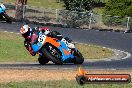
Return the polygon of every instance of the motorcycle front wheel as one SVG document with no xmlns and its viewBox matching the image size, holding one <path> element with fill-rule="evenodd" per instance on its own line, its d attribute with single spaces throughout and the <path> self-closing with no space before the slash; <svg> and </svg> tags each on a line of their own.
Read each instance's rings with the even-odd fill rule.
<svg viewBox="0 0 132 88">
<path fill-rule="evenodd" d="M 39 56 L 38 61 L 41 65 L 44 65 L 49 62 L 49 59 L 44 56 Z"/>
<path fill-rule="evenodd" d="M 45 56 L 48 58 L 54 63 L 58 65 L 62 65 L 63 64 L 62 60 L 62 56 L 61 53 L 57 48 L 52 45 L 49 45 L 44 48 L 43 49 Z"/>
</svg>

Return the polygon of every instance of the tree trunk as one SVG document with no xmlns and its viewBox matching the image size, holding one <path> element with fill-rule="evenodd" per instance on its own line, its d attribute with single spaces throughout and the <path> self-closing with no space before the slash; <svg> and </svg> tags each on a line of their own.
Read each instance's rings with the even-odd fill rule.
<svg viewBox="0 0 132 88">
<path fill-rule="evenodd" d="M 16 0 L 16 11 L 15 18 L 20 21 L 23 19 L 23 15 L 24 11 L 23 13 L 24 4 L 25 6 L 27 4 L 27 0 Z"/>
</svg>

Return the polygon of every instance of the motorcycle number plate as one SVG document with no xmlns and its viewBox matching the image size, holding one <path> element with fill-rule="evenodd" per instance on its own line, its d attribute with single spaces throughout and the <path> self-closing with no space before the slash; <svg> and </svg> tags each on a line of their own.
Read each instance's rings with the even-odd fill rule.
<svg viewBox="0 0 132 88">
<path fill-rule="evenodd" d="M 45 42 L 46 38 L 46 36 L 42 34 L 42 35 L 39 36 L 38 41 L 39 43 L 43 44 Z"/>
</svg>

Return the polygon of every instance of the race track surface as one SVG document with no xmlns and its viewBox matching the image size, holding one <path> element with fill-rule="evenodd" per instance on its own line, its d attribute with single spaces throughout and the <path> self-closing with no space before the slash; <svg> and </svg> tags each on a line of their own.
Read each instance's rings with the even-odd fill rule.
<svg viewBox="0 0 132 88">
<path fill-rule="evenodd" d="M 132 53 L 132 33 L 128 33 L 110 32 L 100 31 L 90 30 L 86 30 L 70 28 L 63 28 L 55 27 L 51 27 L 50 26 L 51 30 L 56 30 L 60 32 L 63 36 L 67 36 L 71 38 L 74 41 L 84 43 L 89 43 L 103 46 L 111 48 L 116 49 L 122 50 L 127 52 Z M 132 57 L 128 57 L 130 58 L 118 60 L 104 61 L 99 61 L 91 62 L 85 61 L 83 65 L 85 68 L 90 69 L 131 69 L 132 67 Z M 29 63 L 25 64 L 11 64 L 13 65 L 7 64 L 0 64 L 0 68 L 3 67 L 21 67 L 38 68 L 45 68 L 60 69 L 58 68 L 69 69 L 75 68 L 77 67 L 76 65 L 72 65 L 70 64 L 61 66 L 59 65 L 55 65 L 51 64 L 43 66 L 39 65 L 37 64 L 39 63 Z M 18 22 L 16 23 L 10 24 L 4 23 L 0 23 L 0 31 L 6 31 L 19 33 L 19 30 L 22 25 L 22 23 Z M 42 27 L 41 26 L 41 25 L 30 24 L 31 27 L 38 26 Z"/>
</svg>

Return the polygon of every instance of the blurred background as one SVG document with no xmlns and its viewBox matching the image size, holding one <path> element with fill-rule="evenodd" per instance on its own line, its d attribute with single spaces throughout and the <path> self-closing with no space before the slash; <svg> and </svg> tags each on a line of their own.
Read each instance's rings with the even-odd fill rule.
<svg viewBox="0 0 132 88">
<path fill-rule="evenodd" d="M 132 0 L 117 0 L 113 2 L 113 0 L 0 0 L 0 2 L 4 4 L 7 8 L 7 14 L 12 17 L 18 19 L 23 19 L 37 22 L 47 24 L 45 23 L 60 24 L 64 26 L 62 27 L 71 27 L 78 28 L 93 29 L 104 30 L 123 31 L 127 31 L 132 29 Z"/>
</svg>

